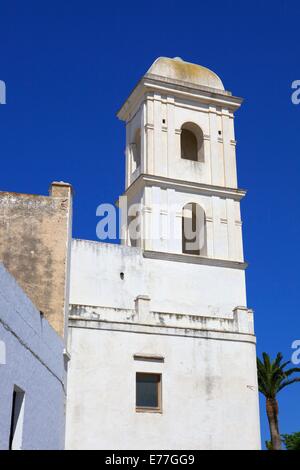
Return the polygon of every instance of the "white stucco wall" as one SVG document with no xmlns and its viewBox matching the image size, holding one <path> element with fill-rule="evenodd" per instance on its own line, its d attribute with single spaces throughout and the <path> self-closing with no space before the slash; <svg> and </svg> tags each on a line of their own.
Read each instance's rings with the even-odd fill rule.
<svg viewBox="0 0 300 470">
<path fill-rule="evenodd" d="M 72 352 L 68 379 L 69 387 L 67 415 L 66 448 L 75 449 L 260 449 L 255 346 L 249 337 L 240 338 L 219 334 L 214 338 L 196 336 L 191 330 L 182 336 L 178 336 L 179 329 L 155 329 L 155 334 L 138 332 L 136 326 L 127 326 L 125 331 L 113 324 L 103 323 L 100 330 L 92 322 L 80 323 L 73 321 L 69 332 L 70 348 Z M 135 411 L 135 372 L 153 372 L 162 374 L 162 413 L 139 413 Z M 164 356 L 165 363 L 135 361 L 132 355 L 140 353 Z"/>
<path fill-rule="evenodd" d="M 9 273 L 8 273 L 0 263 L 0 340 L 5 349 L 5 359 L 0 365 L 0 449 L 4 450 L 8 448 L 11 419 L 13 390 L 15 386 L 25 392 L 23 431 L 21 448 L 25 450 L 54 449 L 64 449 L 65 413 L 65 394 L 64 389 L 65 375 L 63 354 L 64 342 L 40 314 Z"/>
<path fill-rule="evenodd" d="M 243 270 L 181 262 L 144 258 L 141 249 L 118 245 L 78 240 L 73 240 L 72 245 L 70 299 L 71 304 L 102 306 L 110 306 L 116 308 L 133 308 L 135 298 L 139 295 L 148 295 L 151 299 L 152 310 L 182 314 L 230 316 L 234 308 L 238 306 L 246 306 L 245 275 Z M 124 280 L 120 278 L 120 272 L 124 272 Z"/>
<path fill-rule="evenodd" d="M 73 239 L 71 269 L 69 349 L 71 354 L 68 379 L 66 448 L 173 449 L 256 449 L 260 447 L 255 341 L 252 312 L 246 308 L 244 270 L 159 259 L 146 259 L 140 249 L 129 247 Z M 135 412 L 135 375 L 137 371 L 163 373 L 163 414 Z M 141 353 L 166 357 L 164 363 L 136 362 L 132 355 Z M 135 300 L 137 296 L 148 296 L 150 300 L 142 300 L 138 309 Z M 124 280 L 119 276 L 124 272 Z"/>
</svg>

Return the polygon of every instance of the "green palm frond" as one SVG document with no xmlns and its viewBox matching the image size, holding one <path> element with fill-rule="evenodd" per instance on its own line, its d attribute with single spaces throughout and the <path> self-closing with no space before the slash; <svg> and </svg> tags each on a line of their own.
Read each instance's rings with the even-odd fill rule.
<svg viewBox="0 0 300 470">
<path fill-rule="evenodd" d="M 264 366 L 267 372 L 270 372 L 271 370 L 271 363 L 269 355 L 265 352 L 263 352 L 263 354 Z M 279 352 L 278 354 L 280 354 Z"/>
<path fill-rule="evenodd" d="M 283 357 L 282 353 L 278 353 L 275 359 L 272 363 L 273 368 L 275 368 L 280 367 L 280 366 L 281 360 L 282 362 Z M 284 367 L 284 365 L 281 366 L 282 367 Z"/>
<path fill-rule="evenodd" d="M 280 391 L 287 386 L 297 382 L 300 382 L 300 377 L 295 378 L 290 380 L 287 380 L 282 383 L 281 384 L 278 389 L 278 393 Z"/>
<path fill-rule="evenodd" d="M 266 352 L 263 352 L 262 359 L 257 358 L 257 363 L 258 381 L 259 391 L 267 398 L 276 398 L 277 393 L 287 386 L 296 382 L 300 382 L 300 377 L 288 379 L 290 377 L 294 374 L 300 373 L 300 367 L 295 367 L 285 370 L 291 361 L 282 362 L 283 360 L 283 355 L 279 352 L 273 361 Z"/>
<path fill-rule="evenodd" d="M 300 372 L 300 368 L 298 367 L 294 367 L 296 368 L 292 368 L 286 371 L 285 372 L 285 376 L 288 377 L 292 374 L 295 373 Z"/>
<path fill-rule="evenodd" d="M 284 369 L 287 365 L 291 363 L 291 361 L 286 361 L 286 362 L 280 365 L 281 369 Z"/>
</svg>

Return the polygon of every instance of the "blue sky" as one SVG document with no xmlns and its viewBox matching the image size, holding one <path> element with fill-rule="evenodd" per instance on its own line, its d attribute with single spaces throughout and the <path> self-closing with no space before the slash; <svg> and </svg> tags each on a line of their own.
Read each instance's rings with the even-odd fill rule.
<svg viewBox="0 0 300 470">
<path fill-rule="evenodd" d="M 246 100 L 236 115 L 236 128 L 239 186 L 250 191 L 242 204 L 245 257 L 249 264 L 247 273 L 248 305 L 254 309 L 259 354 L 264 350 L 272 354 L 282 351 L 287 359 L 291 356 L 291 341 L 300 338 L 299 283 L 299 241 L 300 107 L 291 103 L 291 82 L 300 78 L 299 55 L 299 25 L 300 3 L 292 0 L 263 1 L 165 2 L 110 2 L 108 6 L 99 1 L 30 1 L 0 0 L 0 78 L 7 84 L 7 106 L 0 106 L 0 147 L 1 161 L 0 190 L 46 194 L 51 180 L 64 180 L 73 184 L 75 190 L 74 211 L 74 237 L 96 239 L 96 206 L 102 202 L 114 202 L 124 187 L 124 126 L 114 115 L 135 84 L 158 56 L 179 56 L 188 61 L 202 64 L 214 70 L 222 79 L 226 88 Z M 300 409 L 299 404 L 300 384 L 295 384 L 279 395 L 281 432 L 300 431 Z M 263 441 L 269 436 L 263 402 L 261 419 Z"/>
</svg>

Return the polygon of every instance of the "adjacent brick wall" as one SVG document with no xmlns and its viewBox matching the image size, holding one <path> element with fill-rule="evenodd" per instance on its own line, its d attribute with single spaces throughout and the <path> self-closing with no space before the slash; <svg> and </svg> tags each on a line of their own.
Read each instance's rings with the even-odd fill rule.
<svg viewBox="0 0 300 470">
<path fill-rule="evenodd" d="M 56 331 L 62 336 L 66 333 L 68 306 L 68 298 L 67 294 L 69 271 L 72 215 L 72 189 L 69 184 L 53 182 L 51 186 L 49 196 L 45 196 L 4 192 L 0 192 L 0 260 L 4 265 L 17 280 L 20 285 L 38 309 L 43 312 L 45 316 Z"/>
</svg>

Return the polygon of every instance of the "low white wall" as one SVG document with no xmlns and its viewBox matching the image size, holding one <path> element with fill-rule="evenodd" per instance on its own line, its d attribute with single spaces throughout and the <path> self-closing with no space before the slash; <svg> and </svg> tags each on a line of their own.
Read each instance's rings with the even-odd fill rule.
<svg viewBox="0 0 300 470">
<path fill-rule="evenodd" d="M 134 309 L 134 300 L 139 295 L 148 295 L 151 299 L 151 306 L 152 310 L 172 313 L 227 317 L 232 315 L 233 309 L 238 306 L 246 306 L 245 275 L 243 270 L 237 269 L 163 260 L 144 258 L 141 249 L 126 246 L 79 240 L 72 240 L 70 303 L 75 304 Z M 120 278 L 120 272 L 124 272 L 124 279 Z"/>
<path fill-rule="evenodd" d="M 64 389 L 65 375 L 63 352 L 64 348 L 63 340 L 57 334 L 34 306 L 13 278 L 0 263 L 0 339 L 2 347 L 5 351 L 0 362 L 0 450 L 8 449 L 11 418 L 13 390 L 16 385 L 25 392 L 24 420 L 23 425 L 22 444 L 21 448 L 26 450 L 49 449 L 64 449 L 65 417 L 65 393 Z"/>
</svg>

